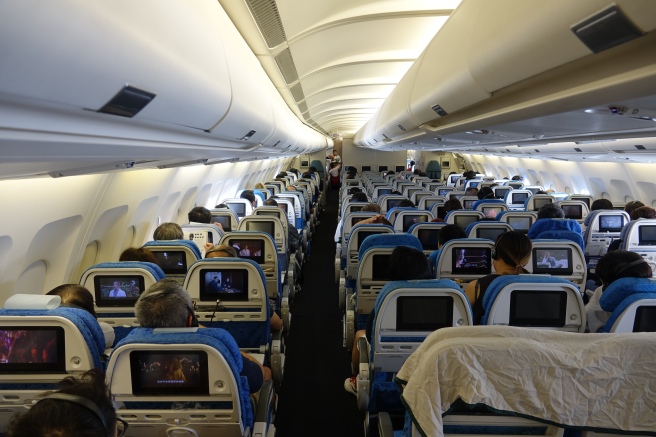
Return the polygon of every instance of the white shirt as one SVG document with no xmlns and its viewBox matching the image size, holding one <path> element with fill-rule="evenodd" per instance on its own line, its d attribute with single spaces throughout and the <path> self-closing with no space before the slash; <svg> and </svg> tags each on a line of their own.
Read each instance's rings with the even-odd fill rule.
<svg viewBox="0 0 656 437">
<path fill-rule="evenodd" d="M 598 332 L 602 328 L 603 328 L 610 317 L 611 313 L 603 310 L 600 306 L 599 301 L 602 294 L 602 286 L 599 286 L 594 293 L 585 307 L 587 324 L 590 333 Z"/>
<path fill-rule="evenodd" d="M 118 288 L 120 289 L 112 289 L 109 294 L 110 299 L 111 298 L 120 297 L 126 297 L 126 293 L 122 289 Z"/>
</svg>

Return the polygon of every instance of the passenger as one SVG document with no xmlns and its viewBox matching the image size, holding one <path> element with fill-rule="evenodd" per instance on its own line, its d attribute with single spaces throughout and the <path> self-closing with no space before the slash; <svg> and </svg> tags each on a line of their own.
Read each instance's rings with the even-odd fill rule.
<svg viewBox="0 0 656 437">
<path fill-rule="evenodd" d="M 641 201 L 630 201 L 625 205 L 624 209 L 625 213 L 626 211 L 630 216 L 633 211 L 634 210 L 640 207 L 645 206 Z"/>
<path fill-rule="evenodd" d="M 523 181 L 523 177 L 520 175 L 516 175 L 512 177 L 511 180 L 516 181 Z"/>
<path fill-rule="evenodd" d="M 448 200 L 444 203 L 444 207 L 442 208 L 443 212 L 438 210 L 438 216 L 434 219 L 430 221 L 434 222 L 444 222 L 445 217 L 448 212 L 455 210 L 460 210 L 464 209 L 460 201 L 456 197 Z"/>
<path fill-rule="evenodd" d="M 463 177 L 467 180 L 475 179 L 476 177 L 476 172 L 472 170 L 468 170 L 463 173 Z"/>
<path fill-rule="evenodd" d="M 155 241 L 170 240 L 179 240 L 185 237 L 181 227 L 177 223 L 169 222 L 165 222 L 158 226 L 155 230 L 153 234 L 153 238 Z"/>
<path fill-rule="evenodd" d="M 407 246 L 397 246 L 392 252 L 389 258 L 388 265 L 388 269 L 390 281 L 432 279 L 430 266 L 427 258 L 423 252 Z M 356 372 L 359 366 L 360 357 L 360 353 L 357 347 L 359 338 L 365 336 L 371 344 L 374 318 L 374 310 L 372 310 L 367 319 L 366 329 L 356 331 L 352 350 L 352 373 Z M 346 391 L 357 396 L 356 385 L 356 376 L 348 377 L 344 382 L 344 387 Z"/>
<path fill-rule="evenodd" d="M 207 208 L 203 207 L 194 207 L 188 214 L 189 223 L 207 224 L 211 223 L 211 219 L 212 217 L 211 213 Z"/>
<path fill-rule="evenodd" d="M 364 212 L 375 212 L 379 214 L 381 213 L 381 206 L 375 203 L 369 203 L 363 207 L 361 211 Z"/>
<path fill-rule="evenodd" d="M 351 198 L 351 202 L 368 202 L 369 200 L 366 194 L 364 193 L 359 189 L 358 188 L 359 191 L 353 193 L 352 197 Z"/>
<path fill-rule="evenodd" d="M 411 200 L 407 199 L 403 199 L 399 202 L 398 207 L 414 207 L 416 206 Z"/>
<path fill-rule="evenodd" d="M 646 219 L 651 219 L 656 218 L 656 209 L 646 206 L 633 207 L 633 204 L 630 208 L 631 210 L 630 217 L 631 221 L 645 218 Z M 624 240 L 618 239 L 612 240 L 606 252 L 610 252 L 618 250 Z M 642 203 L 640 202 L 634 202 L 637 203 Z"/>
<path fill-rule="evenodd" d="M 410 161 L 408 168 L 407 167 L 406 171 L 413 171 L 415 165 L 416 165 L 415 161 Z"/>
<path fill-rule="evenodd" d="M 548 194 L 547 191 L 542 190 L 538 190 L 533 194 Z"/>
<path fill-rule="evenodd" d="M 565 213 L 561 207 L 554 203 L 548 203 L 539 208 L 537 216 L 538 219 L 548 218 L 563 219 L 565 218 Z"/>
<path fill-rule="evenodd" d="M 333 150 L 333 159 L 332 157 L 333 162 L 340 163 L 341 163 L 341 158 L 337 151 L 338 150 Z"/>
<path fill-rule="evenodd" d="M 169 279 L 163 279 L 153 285 L 141 294 L 135 306 L 135 315 L 141 327 L 152 328 L 177 328 L 198 326 L 191 299 L 188 293 L 176 281 Z M 261 365 L 256 359 L 242 352 L 243 368 L 240 375 L 247 377 L 251 394 L 259 391 L 264 380 L 270 380 L 272 376 L 269 368 Z"/>
<path fill-rule="evenodd" d="M 215 245 L 208 250 L 205 254 L 205 259 L 216 258 L 227 257 L 234 258 L 238 257 L 236 250 L 232 247 L 228 245 Z"/>
<path fill-rule="evenodd" d="M 478 192 L 477 196 L 479 200 L 490 199 L 494 199 L 494 193 L 491 187 L 482 187 Z"/>
<path fill-rule="evenodd" d="M 616 250 L 606 253 L 598 262 L 595 271 L 597 276 L 601 282 L 601 286 L 597 288 L 587 305 L 585 306 L 587 323 L 587 331 L 594 333 L 602 329 L 610 317 L 611 313 L 603 310 L 600 306 L 599 301 L 602 294 L 608 286 L 618 279 L 626 277 L 643 278 L 652 278 L 652 269 L 642 256 L 637 253 L 623 250 Z"/>
<path fill-rule="evenodd" d="M 154 264 L 159 265 L 157 260 L 152 252 L 142 247 L 140 248 L 131 247 L 124 250 L 121 254 L 119 258 L 120 262 L 132 261 L 139 262 L 149 262 Z"/>
<path fill-rule="evenodd" d="M 391 226 L 393 226 L 391 222 L 388 221 L 384 215 L 380 214 L 377 215 L 373 216 L 372 216 L 358 222 L 358 224 L 383 224 Z"/>
<path fill-rule="evenodd" d="M 253 191 L 251 190 L 244 190 L 240 195 L 240 197 L 249 201 L 253 209 L 256 208 L 256 197 Z"/>
<path fill-rule="evenodd" d="M 331 162 L 330 164 L 330 168 L 328 172 L 328 173 L 330 177 L 330 187 L 333 188 L 338 189 L 340 186 L 340 174 L 341 166 L 336 162 Z"/>
<path fill-rule="evenodd" d="M 611 201 L 607 199 L 597 199 L 592 202 L 592 203 L 590 207 L 590 211 L 603 210 L 614 210 L 613 205 Z"/>
<path fill-rule="evenodd" d="M 55 295 L 60 296 L 62 305 L 60 306 L 78 308 L 86 311 L 97 319 L 97 315 L 94 308 L 94 301 L 93 296 L 89 290 L 82 286 L 77 284 L 63 284 L 52 289 L 45 295 Z M 105 349 L 111 348 L 115 340 L 115 335 L 113 327 L 109 324 L 104 322 L 98 322 L 105 338 Z"/>
<path fill-rule="evenodd" d="M 484 295 L 491 282 L 496 278 L 502 275 L 516 275 L 529 273 L 524 267 L 528 262 L 531 255 L 532 245 L 530 240 L 524 233 L 517 231 L 509 231 L 500 235 L 497 239 L 492 255 L 492 262 L 495 273 L 490 275 L 485 276 L 471 282 L 465 287 L 465 292 L 471 304 L 474 318 L 474 324 L 479 325 L 485 312 L 482 304 Z"/>
<path fill-rule="evenodd" d="M 265 185 L 261 182 L 260 182 L 255 185 L 255 187 L 256 189 L 265 190 L 267 189 Z"/>
<path fill-rule="evenodd" d="M 287 226 L 288 228 L 288 247 L 290 252 L 292 252 L 299 249 L 302 243 L 302 241 L 299 233 L 295 226 L 288 222 Z M 273 206 L 278 207 L 278 204 L 276 200 L 276 196 L 274 196 L 264 201 L 263 206 Z"/>
<path fill-rule="evenodd" d="M 467 238 L 466 232 L 460 226 L 453 224 L 449 224 L 441 228 L 438 233 L 438 249 L 451 240 L 461 238 Z"/>
<path fill-rule="evenodd" d="M 58 437 L 73 436 L 78 437 L 123 436 L 128 426 L 126 422 L 117 418 L 109 390 L 105 383 L 105 375 L 100 369 L 93 369 L 86 372 L 78 379 L 68 376 L 60 382 L 61 390 L 43 393 L 40 400 L 28 409 L 25 413 L 16 415 L 12 419 L 4 433 L 4 437 Z"/>
<path fill-rule="evenodd" d="M 477 196 L 479 192 L 478 188 L 473 187 L 469 187 L 465 192 L 465 196 Z"/>
</svg>

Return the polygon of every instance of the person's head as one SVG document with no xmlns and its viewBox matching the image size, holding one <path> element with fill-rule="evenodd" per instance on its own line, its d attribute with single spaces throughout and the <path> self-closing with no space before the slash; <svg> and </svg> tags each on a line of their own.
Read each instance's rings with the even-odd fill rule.
<svg viewBox="0 0 656 437">
<path fill-rule="evenodd" d="M 386 175 L 395 175 L 395 171 L 390 170 L 390 171 L 387 172 Z"/>
<path fill-rule="evenodd" d="M 524 267 L 528 262 L 531 255 L 532 245 L 531 241 L 524 233 L 517 231 L 509 231 L 502 234 L 497 238 L 492 256 L 494 266 L 497 272 L 502 271 L 502 267 L 509 268 L 513 273 L 518 274 L 522 272 Z"/>
<path fill-rule="evenodd" d="M 598 262 L 595 270 L 597 277 L 602 281 L 602 289 L 605 290 L 610 284 L 618 279 L 626 277 L 645 278 L 652 278 L 652 269 L 640 254 L 634 252 L 622 250 L 608 251 Z"/>
<path fill-rule="evenodd" d="M 463 173 L 463 177 L 467 180 L 473 179 L 476 178 L 476 172 L 472 170 L 470 170 Z"/>
<path fill-rule="evenodd" d="M 312 173 L 318 172 L 317 171 L 316 167 L 312 166 L 309 167 L 309 172 Z"/>
<path fill-rule="evenodd" d="M 449 212 L 455 210 L 460 210 L 464 209 L 460 201 L 456 198 L 451 198 L 445 202 L 444 207 L 445 212 Z"/>
<path fill-rule="evenodd" d="M 403 199 L 399 202 L 398 207 L 415 207 L 415 205 L 411 200 L 407 199 Z"/>
<path fill-rule="evenodd" d="M 520 175 L 514 175 L 512 178 L 513 181 L 522 181 L 523 179 L 524 178 Z"/>
<path fill-rule="evenodd" d="M 494 199 L 494 193 L 491 187 L 483 187 L 478 191 L 477 196 L 479 200 L 488 199 Z"/>
<path fill-rule="evenodd" d="M 420 172 L 421 174 L 421 170 L 419 169 L 415 169 L 413 172 L 414 175 L 419 175 Z"/>
<path fill-rule="evenodd" d="M 337 167 L 338 164 L 336 162 L 332 162 L 331 161 L 330 166 L 331 169 Z"/>
<path fill-rule="evenodd" d="M 188 327 L 193 326 L 195 316 L 191 299 L 188 293 L 177 281 L 170 279 L 163 279 L 154 284 L 141 294 L 135 305 L 135 314 L 138 322 L 141 327 L 152 328 L 163 328 Z"/>
<path fill-rule="evenodd" d="M 364 206 L 361 210 L 363 212 L 374 212 L 380 214 L 381 212 L 381 206 L 375 203 L 368 203 L 368 204 Z"/>
<path fill-rule="evenodd" d="M 362 193 L 362 189 L 358 187 L 352 187 L 348 188 L 348 194 Z"/>
<path fill-rule="evenodd" d="M 255 187 L 257 189 L 263 190 L 266 189 L 265 185 L 261 182 L 260 182 L 256 184 Z"/>
<path fill-rule="evenodd" d="M 183 238 L 184 236 L 182 229 L 177 223 L 169 222 L 165 222 L 158 226 L 155 230 L 153 234 L 153 239 L 157 241 L 162 240 L 178 240 Z"/>
<path fill-rule="evenodd" d="M 215 245 L 205 253 L 205 258 L 217 258 L 226 257 L 237 258 L 238 254 L 234 248 L 228 245 Z"/>
<path fill-rule="evenodd" d="M 563 219 L 565 218 L 565 213 L 561 207 L 554 203 L 548 203 L 539 208 L 537 216 L 538 219 L 548 218 Z"/>
<path fill-rule="evenodd" d="M 215 205 L 215 209 L 227 209 L 229 208 L 226 204 L 222 203 Z"/>
<path fill-rule="evenodd" d="M 624 210 L 626 212 L 630 215 L 632 211 L 640 207 L 645 206 L 641 201 L 630 201 L 625 205 Z"/>
<path fill-rule="evenodd" d="M 267 198 L 263 203 L 264 206 L 273 206 L 278 207 L 278 204 L 276 200 L 272 198 Z"/>
<path fill-rule="evenodd" d="M 404 280 L 427 279 L 431 279 L 431 270 L 426 256 L 422 251 L 406 246 L 396 246 L 389 259 L 388 266 L 389 276 L 391 280 Z"/>
<path fill-rule="evenodd" d="M 592 211 L 601 210 L 610 210 L 614 209 L 611 201 L 607 199 L 595 199 L 590 206 L 590 210 Z"/>
<path fill-rule="evenodd" d="M 287 176 L 285 172 L 281 172 L 276 175 L 276 178 L 281 179 L 285 179 Z"/>
<path fill-rule="evenodd" d="M 105 383 L 105 375 L 100 369 L 92 369 L 83 374 L 79 379 L 68 377 L 62 380 L 58 391 L 44 393 L 41 399 L 23 414 L 16 415 L 12 419 L 4 433 L 4 437 L 54 437 L 65 436 L 88 437 L 112 437 L 123 434 L 128 425 L 118 421 L 109 390 Z"/>
<path fill-rule="evenodd" d="M 642 206 L 633 210 L 630 214 L 631 220 L 636 220 L 642 218 L 651 219 L 656 218 L 656 210 L 648 206 Z"/>
<path fill-rule="evenodd" d="M 81 285 L 75 284 L 64 284 L 52 289 L 45 294 L 50 295 L 58 295 L 61 299 L 62 306 L 68 306 L 77 307 L 88 312 L 96 318 L 97 316 L 94 309 L 94 301 L 91 292 Z"/>
<path fill-rule="evenodd" d="M 443 226 L 439 231 L 438 236 L 438 248 L 440 248 L 446 243 L 451 240 L 461 238 L 467 238 L 466 232 L 460 226 L 452 224 Z"/>
<path fill-rule="evenodd" d="M 240 198 L 246 199 L 250 202 L 252 206 L 255 206 L 256 202 L 255 193 L 251 190 L 245 190 L 240 194 Z"/>
<path fill-rule="evenodd" d="M 338 153 L 336 149 L 333 150 L 333 155 L 337 155 Z"/>
<path fill-rule="evenodd" d="M 158 264 L 157 260 L 152 252 L 142 247 L 140 248 L 131 247 L 124 250 L 121 254 L 119 258 L 120 262 L 132 261 L 141 262 L 148 262 Z"/>
<path fill-rule="evenodd" d="M 117 290 L 120 288 L 120 283 L 118 281 L 114 281 L 113 286 L 114 289 Z"/>
<path fill-rule="evenodd" d="M 202 207 L 194 207 L 190 212 L 189 210 L 188 216 L 189 222 L 203 223 L 207 223 L 207 224 L 211 223 L 212 217 L 211 213 L 208 208 Z"/>
<path fill-rule="evenodd" d="M 537 194 L 549 194 L 546 191 L 542 190 L 538 190 L 534 193 Z"/>
<path fill-rule="evenodd" d="M 353 202 L 368 202 L 369 199 L 368 199 L 366 194 L 362 192 L 357 192 L 352 195 L 351 200 Z"/>
<path fill-rule="evenodd" d="M 477 196 L 479 192 L 478 188 L 473 187 L 469 187 L 465 192 L 465 195 L 468 196 Z"/>
<path fill-rule="evenodd" d="M 416 166 L 414 165 L 416 164 L 415 161 L 410 161 L 410 167 Z"/>
</svg>

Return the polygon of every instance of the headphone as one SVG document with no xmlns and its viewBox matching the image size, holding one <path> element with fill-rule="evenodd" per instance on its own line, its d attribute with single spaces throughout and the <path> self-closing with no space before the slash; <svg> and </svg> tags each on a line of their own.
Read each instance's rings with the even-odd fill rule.
<svg viewBox="0 0 656 437">
<path fill-rule="evenodd" d="M 61 393 L 53 393 L 39 400 L 39 402 L 46 400 L 53 400 L 64 401 L 72 403 L 82 407 L 94 413 L 99 420 L 102 423 L 104 431 L 108 429 L 107 423 L 104 416 L 98 406 L 94 402 L 87 398 L 81 396 L 69 394 Z"/>
<path fill-rule="evenodd" d="M 648 263 L 643 259 L 645 258 L 641 258 L 641 259 L 633 261 L 625 265 L 617 272 L 616 271 L 616 275 L 618 275 L 633 267 L 643 263 Z"/>
<path fill-rule="evenodd" d="M 155 296 L 163 296 L 176 294 L 175 291 L 169 290 L 162 290 L 140 296 L 140 300 L 146 299 L 150 299 Z M 199 322 L 193 308 L 189 304 L 185 304 L 187 308 L 189 314 L 192 316 L 191 327 L 199 327 Z"/>
</svg>

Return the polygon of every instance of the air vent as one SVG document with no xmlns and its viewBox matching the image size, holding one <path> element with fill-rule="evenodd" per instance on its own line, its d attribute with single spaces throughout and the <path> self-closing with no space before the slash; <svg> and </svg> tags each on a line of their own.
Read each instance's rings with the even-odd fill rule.
<svg viewBox="0 0 656 437">
<path fill-rule="evenodd" d="M 433 111 L 435 111 L 439 116 L 444 117 L 448 115 L 448 113 L 439 105 L 437 104 L 431 107 Z"/>
<path fill-rule="evenodd" d="M 241 141 L 245 141 L 251 138 L 256 132 L 256 130 L 250 130 L 247 134 L 240 138 Z"/>
<path fill-rule="evenodd" d="M 615 4 L 609 7 L 576 25 L 572 26 L 572 30 L 579 39 L 594 53 L 598 53 L 627 42 L 642 36 L 642 32 L 634 26 Z"/>
<path fill-rule="evenodd" d="M 406 131 L 406 129 L 400 124 L 397 125 L 401 131 Z"/>
<path fill-rule="evenodd" d="M 281 141 L 282 140 L 278 140 L 275 144 L 272 145 L 272 147 L 276 147 Z"/>
<path fill-rule="evenodd" d="M 385 139 L 389 140 L 389 138 L 386 134 L 382 134 Z"/>
<path fill-rule="evenodd" d="M 129 85 L 125 85 L 123 89 L 116 94 L 112 99 L 101 108 L 98 112 L 103 113 L 132 118 L 155 98 L 156 94 L 152 93 L 133 87 Z"/>
<path fill-rule="evenodd" d="M 286 41 L 286 36 L 282 24 L 275 0 L 247 0 L 247 3 L 256 22 L 269 48 L 275 47 Z"/>
<path fill-rule="evenodd" d="M 614 153 L 616 153 L 620 154 L 627 153 L 623 150 L 613 150 Z"/>
<path fill-rule="evenodd" d="M 539 149 L 535 149 L 533 150 L 537 153 L 540 153 Z"/>
<path fill-rule="evenodd" d="M 635 148 L 639 150 L 646 150 L 645 146 L 641 145 L 634 145 Z"/>
<path fill-rule="evenodd" d="M 289 88 L 292 95 L 297 103 L 302 101 L 305 100 L 304 93 L 301 85 L 300 82 Z"/>
<path fill-rule="evenodd" d="M 583 151 L 579 148 L 575 148 L 573 149 L 577 152 L 581 152 Z"/>
<path fill-rule="evenodd" d="M 287 84 L 290 84 L 298 80 L 298 75 L 289 47 L 281 52 L 274 58 L 283 77 Z"/>
</svg>

